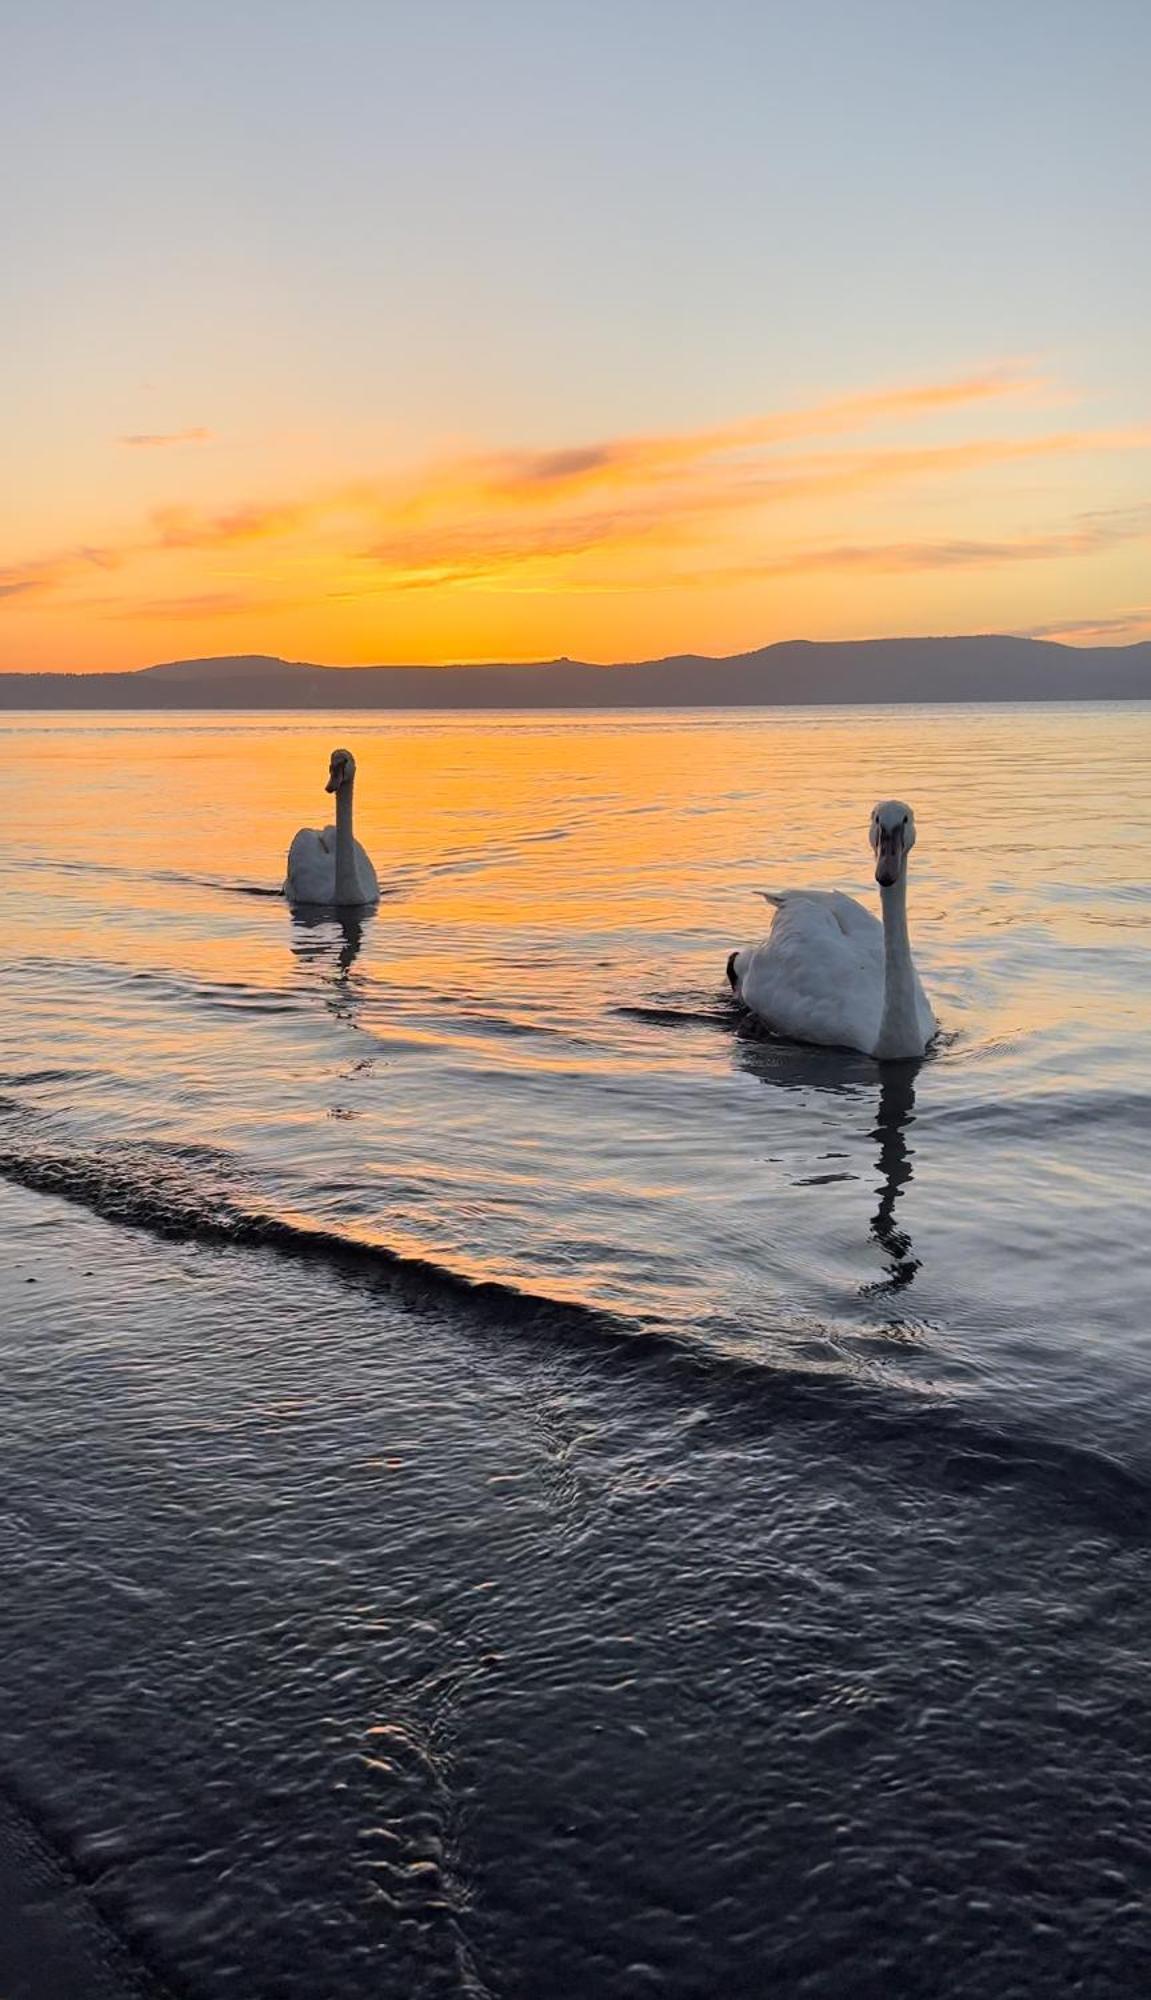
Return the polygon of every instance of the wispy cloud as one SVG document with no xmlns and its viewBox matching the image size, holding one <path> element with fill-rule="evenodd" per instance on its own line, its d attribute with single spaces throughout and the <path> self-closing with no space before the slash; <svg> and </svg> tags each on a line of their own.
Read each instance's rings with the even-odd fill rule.
<svg viewBox="0 0 1151 2000">
<path fill-rule="evenodd" d="M 788 552 L 769 558 L 763 569 L 770 574 L 795 574 L 826 569 L 868 569 L 887 573 L 956 568 L 990 568 L 1012 563 L 1042 561 L 1090 555 L 1123 542 L 1151 537 L 1151 509 L 1128 511 L 1118 518 L 1084 515 L 1064 529 L 1046 533 L 1024 533 L 997 539 L 963 538 L 882 543 L 835 545 Z"/>
<path fill-rule="evenodd" d="M 1033 460 L 1151 447 L 1151 431 L 1065 432 L 1041 437 L 977 440 L 955 445 L 796 455 L 696 478 L 670 495 L 637 480 L 627 492 L 590 496 L 561 508 L 507 510 L 455 505 L 433 508 L 430 487 L 421 506 L 391 512 L 386 533 L 362 548 L 364 563 L 405 589 L 427 584 L 476 584 L 546 565 L 553 569 L 589 558 L 701 549 L 736 521 L 788 505 L 930 479 L 948 479 L 977 470 Z M 1111 519 L 1097 524 L 1090 520 L 1046 552 L 1034 537 L 1033 556 L 1082 553 L 1145 531 Z M 919 545 L 901 544 L 906 560 L 890 567 L 940 566 L 949 550 L 953 561 L 993 558 L 993 543 L 935 543 L 936 558 L 913 559 Z M 785 571 L 794 565 L 785 551 L 767 552 L 761 569 Z M 816 552 L 804 559 L 811 566 L 836 566 Z"/>
<path fill-rule="evenodd" d="M 214 435 L 208 428 L 194 427 L 171 433 L 143 433 L 122 435 L 118 441 L 121 445 L 136 449 L 152 449 L 210 442 Z"/>
<path fill-rule="evenodd" d="M 512 498 L 582 490 L 595 485 L 629 485 L 674 477 L 702 463 L 751 453 L 801 440 L 857 432 L 883 421 L 903 421 L 966 405 L 1034 395 L 1048 386 L 1044 379 L 1016 369 L 1004 368 L 943 381 L 831 399 L 797 410 L 758 416 L 732 424 L 664 434 L 645 434 L 539 451 L 510 451 L 466 457 L 453 469 L 461 480 L 473 479 L 475 493 Z"/>
<path fill-rule="evenodd" d="M 107 571 L 119 568 L 124 559 L 123 551 L 98 547 L 80 547 L 0 569 L 0 599 L 53 591 L 70 580 L 80 572 L 94 568 Z"/>
<path fill-rule="evenodd" d="M 167 549 L 201 550 L 285 537 L 319 523 L 339 505 L 338 496 L 303 502 L 272 504 L 251 504 L 228 509 L 220 513 L 200 512 L 184 506 L 170 506 L 155 510 L 150 517 L 154 545 Z"/>
<path fill-rule="evenodd" d="M 1134 640 L 1151 636 L 1151 604 L 1112 614 L 1090 618 L 1066 619 L 1020 628 L 1014 636 L 1040 639 L 1060 639 L 1073 637 L 1126 638 Z"/>
<path fill-rule="evenodd" d="M 13 599 L 68 590 L 92 567 L 163 565 L 177 586 L 171 595 L 112 593 L 101 599 L 107 616 L 173 619 L 232 615 L 253 606 L 345 601 L 397 593 L 448 591 L 508 592 L 616 590 L 651 584 L 693 587 L 832 571 L 893 573 L 995 566 L 1085 556 L 1151 532 L 1151 509 L 1129 508 L 1001 535 L 795 542 L 801 509 L 907 485 L 945 496 L 966 479 L 1020 465 L 1151 449 L 1151 429 L 997 427 L 992 435 L 939 436 L 933 420 L 994 405 L 1049 401 L 1050 385 L 1031 372 L 1001 368 L 833 399 L 719 426 L 560 444 L 548 449 L 459 452 L 422 465 L 314 492 L 201 507 L 184 504 L 160 506 L 116 545 L 67 550 L 0 572 L 0 596 Z M 124 440 L 135 445 L 192 442 L 208 434 L 188 432 Z M 933 423 L 922 439 L 891 441 L 891 425 Z M 179 590 L 182 563 L 199 589 Z"/>
<path fill-rule="evenodd" d="M 180 622 L 193 622 L 199 619 L 237 615 L 262 609 L 259 598 L 240 591 L 199 592 L 193 595 L 144 598 L 113 608 L 109 614 L 119 620 L 170 620 Z"/>
<path fill-rule="evenodd" d="M 149 523 L 153 540 L 166 549 L 206 550 L 338 529 L 377 528 L 382 538 L 361 551 L 386 562 L 393 547 L 416 551 L 440 538 L 449 553 L 460 542 L 471 542 L 480 558 L 491 544 L 557 555 L 566 539 L 573 554 L 584 553 L 629 525 L 646 542 L 658 514 L 676 540 L 675 520 L 690 522 L 819 490 L 845 489 L 1030 456 L 1114 446 L 1120 434 L 1068 433 L 1039 438 L 977 441 L 902 453 L 896 448 L 797 457 L 787 446 L 1004 397 L 1029 398 L 1045 387 L 1042 379 L 1007 368 L 942 381 L 841 398 L 727 425 L 666 434 L 625 437 L 543 450 L 459 454 L 384 479 L 363 480 L 305 498 L 249 502 L 211 511 L 176 505 L 155 510 Z M 429 566 L 445 567 L 437 549 Z M 554 525 L 566 513 L 570 529 Z"/>
</svg>

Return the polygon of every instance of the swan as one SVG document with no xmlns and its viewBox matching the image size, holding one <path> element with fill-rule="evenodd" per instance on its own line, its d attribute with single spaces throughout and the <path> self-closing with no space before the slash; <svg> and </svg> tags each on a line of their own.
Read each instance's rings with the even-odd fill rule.
<svg viewBox="0 0 1151 2000">
<path fill-rule="evenodd" d="M 883 923 L 852 897 L 838 891 L 761 891 L 777 909 L 768 938 L 759 944 L 731 954 L 726 971 L 738 1000 L 772 1029 L 791 1040 L 854 1048 L 882 1060 L 921 1058 L 938 1026 L 921 986 L 911 954 L 906 915 L 907 857 L 916 837 L 913 813 L 903 802 L 886 801 L 875 806 L 870 823 L 870 841 L 876 855 L 875 879 L 880 886 Z"/>
<path fill-rule="evenodd" d="M 293 903 L 343 906 L 364 905 L 378 901 L 379 887 L 376 872 L 365 850 L 353 836 L 353 801 L 356 761 L 347 749 L 332 750 L 326 792 L 336 794 L 336 824 L 320 831 L 305 826 L 296 833 L 289 848 L 284 894 Z"/>
</svg>

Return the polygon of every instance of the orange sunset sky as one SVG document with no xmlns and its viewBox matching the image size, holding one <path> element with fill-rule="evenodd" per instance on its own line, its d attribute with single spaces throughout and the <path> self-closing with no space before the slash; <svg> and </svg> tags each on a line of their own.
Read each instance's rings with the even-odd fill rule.
<svg viewBox="0 0 1151 2000">
<path fill-rule="evenodd" d="M 1151 634 L 1151 392 L 1144 85 L 1151 68 L 1151 11 L 1119 0 L 1099 13 L 1068 5 L 660 4 L 410 4 L 111 5 L 19 0 L 1 90 L 16 192 L 5 213 L 0 338 L 6 469 L 0 501 L 0 666 L 88 671 L 249 650 L 341 663 L 735 651 L 781 638 L 1002 630 L 1117 643 Z"/>
</svg>

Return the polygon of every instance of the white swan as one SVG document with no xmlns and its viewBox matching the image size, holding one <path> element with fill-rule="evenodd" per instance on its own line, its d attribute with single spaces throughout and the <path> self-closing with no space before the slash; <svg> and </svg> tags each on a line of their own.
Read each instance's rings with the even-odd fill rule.
<svg viewBox="0 0 1151 2000">
<path fill-rule="evenodd" d="M 881 1060 L 921 1057 L 938 1026 L 923 991 L 911 955 L 906 916 L 907 856 L 916 839 L 913 814 L 905 804 L 888 800 L 876 806 L 871 817 L 870 840 L 876 855 L 875 877 L 880 886 L 883 921 L 843 892 L 803 891 L 761 892 L 777 907 L 770 934 L 761 944 L 730 954 L 728 979 L 741 1002 L 775 1032 L 794 1040 L 854 1048 Z"/>
<path fill-rule="evenodd" d="M 366 905 L 379 899 L 377 874 L 367 853 L 353 835 L 353 796 L 356 765 L 352 754 L 344 748 L 332 751 L 326 792 L 336 794 L 336 824 L 323 829 L 301 828 L 295 835 L 289 848 L 284 894 L 293 903 L 343 906 Z"/>
</svg>

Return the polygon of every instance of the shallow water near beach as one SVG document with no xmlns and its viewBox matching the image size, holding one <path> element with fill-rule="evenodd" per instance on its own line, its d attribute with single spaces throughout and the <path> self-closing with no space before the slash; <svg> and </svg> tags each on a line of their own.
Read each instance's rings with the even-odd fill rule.
<svg viewBox="0 0 1151 2000">
<path fill-rule="evenodd" d="M 6 1236 L 0 1797 L 46 1841 L 125 1961 L 198 2000 L 486 1994 L 505 2000 L 735 1995 L 1120 1995 L 1142 1991 L 1151 1936 L 1151 1761 L 1143 1715 L 1151 1642 L 1151 1336 L 1147 1246 L 1151 708 L 1107 706 L 484 717 L 4 716 L 5 836 L 0 852 L 0 1227 Z M 944 1033 L 923 1064 L 886 1066 L 750 1034 L 726 994 L 726 954 L 767 926 L 757 887 L 839 886 L 873 902 L 866 820 L 879 796 L 916 808 L 909 903 L 914 951 Z M 277 892 L 294 828 L 323 821 L 328 751 L 346 740 L 358 755 L 357 826 L 386 891 L 362 922 L 291 913 Z"/>
</svg>

